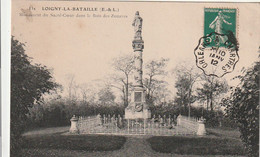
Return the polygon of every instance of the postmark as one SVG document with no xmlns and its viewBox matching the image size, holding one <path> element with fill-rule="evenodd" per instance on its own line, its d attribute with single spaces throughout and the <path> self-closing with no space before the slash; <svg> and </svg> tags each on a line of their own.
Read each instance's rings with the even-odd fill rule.
<svg viewBox="0 0 260 157">
<path fill-rule="evenodd" d="M 237 20 L 236 21 L 237 15 L 237 9 L 230 9 L 208 8 L 204 8 L 204 36 L 200 38 L 197 46 L 194 51 L 196 59 L 196 65 L 201 69 L 202 69 L 205 74 L 209 76 L 214 76 L 221 77 L 228 73 L 232 72 L 234 70 L 235 66 L 239 59 L 238 52 L 238 43 L 236 38 L 237 30 L 236 24 Z"/>
</svg>

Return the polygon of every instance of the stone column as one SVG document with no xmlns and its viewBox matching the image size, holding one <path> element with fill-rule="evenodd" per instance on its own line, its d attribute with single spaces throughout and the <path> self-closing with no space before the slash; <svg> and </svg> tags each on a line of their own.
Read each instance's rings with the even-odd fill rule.
<svg viewBox="0 0 260 157">
<path fill-rule="evenodd" d="M 206 135 L 206 131 L 203 117 L 202 119 L 198 121 L 198 128 L 197 135 L 202 136 Z"/>
<path fill-rule="evenodd" d="M 142 54 L 144 47 L 144 42 L 142 39 L 142 23 L 143 19 L 140 16 L 138 11 L 137 11 L 133 22 L 132 25 L 134 26 L 134 30 L 135 34 L 134 35 L 134 39 L 132 42 L 134 57 L 134 84 L 133 82 L 134 88 L 132 89 L 131 96 L 131 101 L 128 106 L 125 110 L 125 118 L 128 119 L 137 119 L 139 118 L 146 119 L 151 117 L 150 112 L 148 108 L 148 106 L 145 101 L 145 90 L 143 86 L 142 78 L 143 72 L 142 67 L 143 63 Z"/>
<path fill-rule="evenodd" d="M 136 45 L 138 44 L 144 44 L 140 42 L 142 41 L 133 41 L 133 46 L 137 49 L 134 49 L 134 52 L 135 56 L 134 54 L 135 59 L 134 64 L 135 68 L 134 71 L 135 69 L 134 76 L 134 86 L 137 87 L 143 87 L 142 76 L 143 72 L 142 67 L 143 62 L 142 57 L 142 50 L 138 50 L 136 47 L 141 45 Z"/>
<path fill-rule="evenodd" d="M 132 44 L 134 52 L 135 61 L 134 66 L 135 64 L 134 81 L 134 86 L 137 87 L 143 87 L 142 78 L 143 71 L 142 68 L 143 61 L 142 58 L 142 54 L 144 46 L 144 41 L 142 39 L 142 23 L 143 19 L 140 16 L 138 10 L 135 15 L 135 18 L 132 25 L 134 26 L 135 35 L 134 36 L 134 41 L 133 39 Z"/>
<path fill-rule="evenodd" d="M 79 133 L 79 130 L 77 125 L 78 123 L 78 119 L 74 114 L 73 116 L 70 121 L 71 121 L 71 126 L 69 132 L 72 133 Z"/>
</svg>

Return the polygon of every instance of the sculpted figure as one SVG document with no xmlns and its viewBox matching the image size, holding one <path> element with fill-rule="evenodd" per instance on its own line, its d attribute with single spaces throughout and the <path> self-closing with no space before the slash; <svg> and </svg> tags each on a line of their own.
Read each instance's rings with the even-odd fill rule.
<svg viewBox="0 0 260 157">
<path fill-rule="evenodd" d="M 135 18 L 132 24 L 134 26 L 135 36 L 136 37 L 141 37 L 142 25 L 142 21 L 143 21 L 141 17 L 139 16 L 139 12 L 137 11 L 135 15 Z"/>
</svg>

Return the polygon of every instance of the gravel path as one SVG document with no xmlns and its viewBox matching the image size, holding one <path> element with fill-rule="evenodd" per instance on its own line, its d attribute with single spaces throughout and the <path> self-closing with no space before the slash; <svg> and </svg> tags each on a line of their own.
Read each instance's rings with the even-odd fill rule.
<svg viewBox="0 0 260 157">
<path fill-rule="evenodd" d="M 158 153 L 152 150 L 149 143 L 145 140 L 150 137 L 148 136 L 129 136 L 125 144 L 122 149 L 118 150 L 120 151 L 115 151 L 111 153 L 111 156 L 115 156 L 119 157 L 123 156 L 130 157 L 148 157 L 165 156 L 171 156 L 170 154 L 166 154 Z"/>
</svg>

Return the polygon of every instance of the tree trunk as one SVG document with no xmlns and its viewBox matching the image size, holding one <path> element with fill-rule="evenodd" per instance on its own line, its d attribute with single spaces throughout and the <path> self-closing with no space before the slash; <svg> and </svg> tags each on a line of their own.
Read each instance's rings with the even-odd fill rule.
<svg viewBox="0 0 260 157">
<path fill-rule="evenodd" d="M 128 88 L 129 84 L 128 76 L 127 74 L 126 81 L 126 91 L 125 95 L 127 96 L 125 96 L 126 102 L 126 106 L 128 106 L 128 102 L 129 104 L 128 99 L 129 87 Z"/>
<path fill-rule="evenodd" d="M 123 99 L 124 107 L 127 107 L 126 98 L 125 90 L 125 86 L 123 85 L 122 91 L 123 95 Z"/>
<path fill-rule="evenodd" d="M 149 102 L 151 102 L 150 98 L 151 100 L 151 88 L 152 80 L 152 76 L 149 77 L 148 91 L 147 95 L 148 101 Z"/>
<path fill-rule="evenodd" d="M 213 102 L 212 93 L 210 93 L 210 106 L 212 112 L 213 110 Z"/>
<path fill-rule="evenodd" d="M 211 111 L 213 111 L 213 103 L 212 98 L 210 104 Z"/>
<path fill-rule="evenodd" d="M 191 106 L 191 99 L 190 101 L 191 97 L 191 89 L 189 89 L 189 93 L 188 102 L 188 116 L 190 119 Z"/>
<path fill-rule="evenodd" d="M 209 102 L 209 98 L 207 96 L 207 110 L 208 112 Z"/>
</svg>

